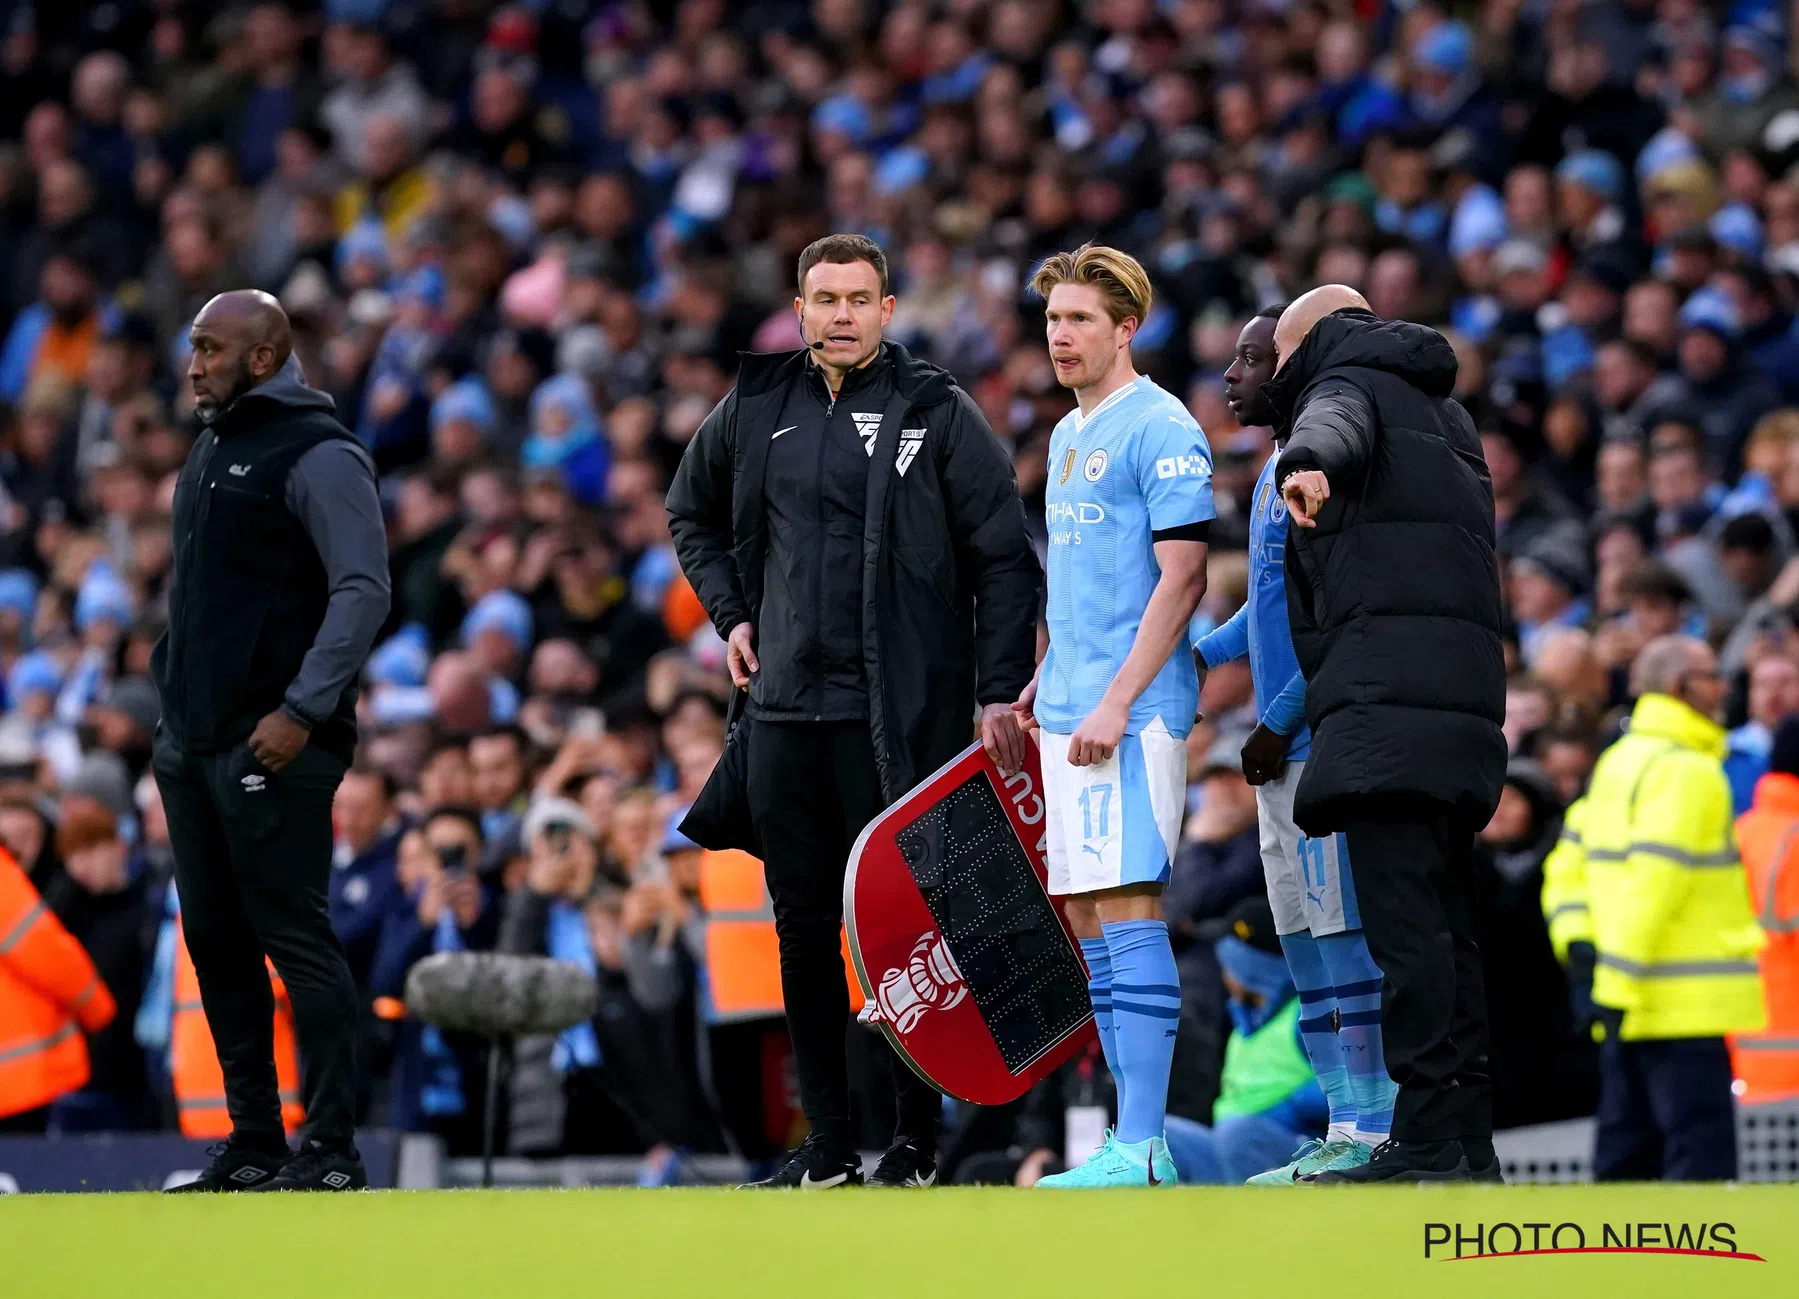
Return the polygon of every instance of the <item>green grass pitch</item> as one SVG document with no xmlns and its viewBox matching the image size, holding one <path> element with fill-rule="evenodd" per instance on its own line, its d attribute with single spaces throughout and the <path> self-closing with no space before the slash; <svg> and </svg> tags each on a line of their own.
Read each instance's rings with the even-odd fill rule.
<svg viewBox="0 0 1799 1299">
<path fill-rule="evenodd" d="M 20 1196 L 0 1198 L 0 1294 L 10 1299 L 132 1299 L 141 1296 L 235 1299 L 460 1299 L 464 1296 L 898 1296 L 921 1299 L 979 1296 L 1353 1296 L 1670 1297 L 1799 1296 L 1799 1187 L 1630 1186 L 1257 1191 L 1201 1188 L 1164 1192 L 1063 1193 L 980 1188 L 909 1192 L 746 1193 L 715 1190 L 611 1191 L 396 1192 L 330 1196 Z M 1737 1247 L 1768 1261 L 1644 1255 L 1504 1257 L 1449 1261 L 1444 1247 L 1425 1260 L 1426 1223 L 1459 1223 L 1465 1232 L 1499 1223 L 1578 1223 L 1597 1245 L 1602 1224 L 1730 1223 Z"/>
</svg>

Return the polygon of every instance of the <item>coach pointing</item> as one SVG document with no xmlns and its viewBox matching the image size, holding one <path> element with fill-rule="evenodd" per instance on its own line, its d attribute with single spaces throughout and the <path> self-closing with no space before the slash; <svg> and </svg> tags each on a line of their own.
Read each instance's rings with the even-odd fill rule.
<svg viewBox="0 0 1799 1299">
<path fill-rule="evenodd" d="M 1497 805 L 1505 770 L 1501 614 L 1490 481 L 1472 420 L 1450 396 L 1458 366 L 1448 342 L 1434 329 L 1375 317 L 1355 291 L 1333 284 L 1305 294 L 1283 313 L 1275 332 L 1279 370 L 1262 390 L 1289 438 L 1276 472 L 1293 523 L 1285 572 L 1295 653 L 1306 680 L 1312 751 L 1296 790 L 1293 819 L 1309 837 L 1343 832 L 1371 955 L 1383 973 L 1381 1023 L 1389 1073 L 1399 1086 L 1389 1141 L 1363 1167 L 1316 1175 L 1318 1181 L 1445 1180 L 1499 1176 L 1491 1138 L 1485 995 L 1474 933 L 1471 863 L 1475 836 Z"/>
<path fill-rule="evenodd" d="M 174 502 L 175 545 L 168 631 L 151 660 L 164 711 L 152 757 L 171 836 L 184 933 L 223 1073 L 232 1134 L 191 1190 L 345 1190 L 367 1185 L 353 1141 L 357 1004 L 351 975 L 328 920 L 325 895 L 332 861 L 332 797 L 356 747 L 354 683 L 390 605 L 385 536 L 372 462 L 334 417 L 331 397 L 305 386 L 283 309 L 268 294 L 241 290 L 212 298 L 193 321 L 188 371 L 203 431 L 179 475 Z M 272 1038 L 273 1001 L 264 957 L 273 961 L 291 1000 L 301 1057 L 307 1129 L 300 1151 L 290 1157 L 283 1131 Z"/>
<path fill-rule="evenodd" d="M 793 353 L 743 356 L 736 386 L 707 418 L 688 447 L 667 497 L 673 537 L 683 569 L 728 647 L 732 678 L 749 689 L 747 808 L 761 849 L 779 937 L 784 1001 L 811 1135 L 770 1184 L 824 1188 L 860 1181 L 851 1135 L 845 1039 L 849 1010 L 839 942 L 846 861 L 860 830 L 884 807 L 967 746 L 979 703 L 983 740 L 1003 768 L 1022 766 L 1025 740 L 1008 705 L 1032 678 L 1041 572 L 1028 541 L 1010 462 L 975 405 L 945 372 L 881 338 L 894 307 L 883 251 L 861 235 L 832 235 L 809 246 L 799 259 L 796 310 L 806 348 Z M 890 1185 L 928 1185 L 935 1177 L 936 1092 L 894 1057 L 899 1129 L 873 1180 Z"/>
</svg>

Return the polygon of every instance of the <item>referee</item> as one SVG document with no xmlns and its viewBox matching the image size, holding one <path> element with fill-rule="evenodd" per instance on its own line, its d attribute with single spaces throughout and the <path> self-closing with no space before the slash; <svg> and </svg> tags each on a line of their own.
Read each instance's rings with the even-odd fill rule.
<svg viewBox="0 0 1799 1299">
<path fill-rule="evenodd" d="M 839 939 L 846 862 L 858 834 L 882 809 L 967 746 L 979 702 L 983 741 L 1008 771 L 1023 765 L 1026 741 L 1008 705 L 1032 678 L 1041 571 L 1030 545 L 1009 458 L 970 398 L 942 371 L 881 338 L 894 309 L 885 254 L 867 238 L 840 233 L 814 242 L 800 256 L 795 307 L 806 348 L 793 353 L 743 356 L 736 386 L 703 423 L 685 453 L 666 500 L 681 566 L 723 637 L 735 684 L 748 687 L 747 802 L 776 918 L 785 1006 L 810 1135 L 768 1185 L 830 1188 L 862 1181 L 852 1141 L 845 1037 L 850 1014 Z M 878 1185 L 930 1185 L 935 1179 L 938 1094 L 895 1055 L 892 1060 L 899 1112 L 895 1138 L 872 1178 Z"/>
<path fill-rule="evenodd" d="M 368 1185 L 353 1139 L 357 994 L 325 907 L 333 844 L 331 803 L 356 748 L 355 681 L 390 607 L 385 535 L 372 462 L 336 419 L 331 397 L 305 386 L 284 311 L 266 293 L 237 290 L 209 300 L 193 322 L 188 373 L 203 430 L 177 481 L 173 519 L 175 548 L 168 628 L 151 661 L 164 712 L 152 755 L 174 853 L 183 930 L 220 1062 L 233 1130 L 200 1178 L 181 1190 L 351 1190 Z M 298 1153 L 290 1154 L 283 1129 L 272 1038 L 273 1000 L 264 958 L 272 960 L 291 1001 L 300 1051 L 308 1128 Z"/>
</svg>

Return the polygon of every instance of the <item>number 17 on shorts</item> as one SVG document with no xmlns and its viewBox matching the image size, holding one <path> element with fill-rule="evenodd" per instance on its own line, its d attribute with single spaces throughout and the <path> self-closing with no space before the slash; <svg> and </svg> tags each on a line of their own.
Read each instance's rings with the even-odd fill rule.
<svg viewBox="0 0 1799 1299">
<path fill-rule="evenodd" d="M 1070 736 L 1041 731 L 1042 763 L 1048 818 L 1046 853 L 1050 892 L 1059 895 L 1087 893 L 1133 883 L 1166 883 L 1183 804 L 1185 776 L 1185 743 L 1158 724 L 1125 736 L 1109 760 L 1080 768 L 1068 763 Z"/>
</svg>

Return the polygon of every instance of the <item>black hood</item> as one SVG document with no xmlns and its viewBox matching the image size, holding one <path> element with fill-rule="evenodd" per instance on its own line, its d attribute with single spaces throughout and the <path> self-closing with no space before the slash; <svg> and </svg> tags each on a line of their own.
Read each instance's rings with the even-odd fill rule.
<svg viewBox="0 0 1799 1299">
<path fill-rule="evenodd" d="M 1278 417 L 1277 428 L 1284 434 L 1292 419 L 1298 398 L 1315 380 L 1331 370 L 1343 367 L 1363 367 L 1393 374 L 1434 399 L 1451 395 L 1459 366 L 1449 342 L 1435 329 L 1405 321 L 1384 321 L 1368 311 L 1350 308 L 1336 311 L 1317 322 L 1290 361 L 1264 385 L 1263 392 Z"/>
<path fill-rule="evenodd" d="M 298 356 L 291 355 L 281 368 L 266 381 L 244 393 L 220 414 L 212 426 L 221 436 L 227 435 L 245 419 L 266 418 L 274 414 L 277 407 L 287 412 L 318 410 L 328 414 L 335 413 L 335 400 L 326 393 L 307 386 Z"/>
<path fill-rule="evenodd" d="M 1517 789 L 1526 799 L 1530 807 L 1531 821 L 1525 834 L 1512 842 L 1490 845 L 1496 870 L 1508 880 L 1518 880 L 1542 863 L 1560 835 L 1563 818 L 1563 805 L 1549 776 L 1538 764 L 1527 759 L 1514 758 L 1508 764 L 1504 783 Z"/>
</svg>

